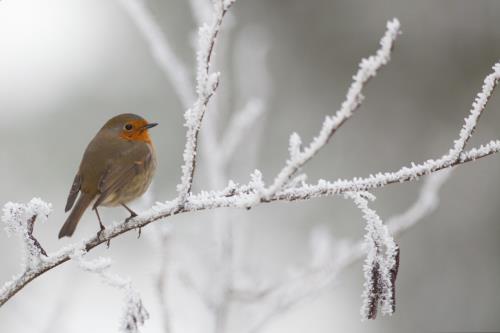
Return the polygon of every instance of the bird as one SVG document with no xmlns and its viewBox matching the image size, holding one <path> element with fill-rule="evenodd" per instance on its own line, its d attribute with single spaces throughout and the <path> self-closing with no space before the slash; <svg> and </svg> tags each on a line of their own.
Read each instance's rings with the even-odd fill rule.
<svg viewBox="0 0 500 333">
<path fill-rule="evenodd" d="M 155 149 L 148 131 L 159 123 L 150 123 L 140 116 L 132 113 L 124 113 L 116 116 L 108 120 L 89 143 L 85 151 L 70 190 L 65 208 L 65 212 L 71 211 L 60 231 L 58 237 L 72 236 L 83 214 L 91 204 L 97 216 L 100 229 L 98 233 L 98 238 L 105 228 L 101 220 L 98 208 L 102 206 L 109 207 L 123 206 L 130 214 L 126 221 L 138 215 L 126 204 L 144 194 L 150 185 L 156 169 L 157 161 Z"/>
</svg>

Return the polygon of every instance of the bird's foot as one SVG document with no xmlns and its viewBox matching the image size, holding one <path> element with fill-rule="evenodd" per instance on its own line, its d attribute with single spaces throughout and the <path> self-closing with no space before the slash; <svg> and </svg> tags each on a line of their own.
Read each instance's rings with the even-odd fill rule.
<svg viewBox="0 0 500 333">
<path fill-rule="evenodd" d="M 141 237 L 142 227 L 139 227 L 138 230 L 138 234 L 137 239 L 139 239 Z"/>
<path fill-rule="evenodd" d="M 105 230 L 104 224 L 103 226 L 100 222 L 100 229 L 97 233 L 97 238 L 100 239 L 101 239 L 101 236 Z M 110 239 L 108 239 L 106 243 L 108 250 L 110 246 Z"/>
<path fill-rule="evenodd" d="M 131 215 L 127 218 L 126 218 L 125 222 L 127 222 L 136 217 L 138 215 L 134 212 L 131 212 Z"/>
</svg>

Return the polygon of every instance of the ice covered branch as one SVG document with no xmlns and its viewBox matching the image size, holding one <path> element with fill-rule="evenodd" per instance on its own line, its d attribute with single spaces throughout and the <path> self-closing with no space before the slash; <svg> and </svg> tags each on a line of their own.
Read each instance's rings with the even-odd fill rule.
<svg viewBox="0 0 500 333">
<path fill-rule="evenodd" d="M 179 195 L 179 204 L 183 205 L 191 191 L 196 161 L 196 156 L 198 148 L 198 136 L 201 125 L 207 106 L 219 83 L 219 73 L 211 72 L 211 67 L 212 57 L 216 41 L 225 15 L 234 1 L 220 0 L 214 2 L 214 13 L 211 25 L 205 24 L 199 30 L 199 36 L 197 58 L 196 91 L 197 95 L 197 99 L 191 108 L 185 112 L 185 125 L 187 128 L 185 149 L 183 154 L 184 162 L 182 169 L 181 183 L 177 187 Z"/>
<path fill-rule="evenodd" d="M 387 29 L 385 34 L 380 41 L 380 49 L 373 55 L 361 61 L 357 72 L 353 78 L 354 80 L 349 88 L 344 102 L 334 116 L 327 116 L 319 133 L 305 149 L 301 151 L 301 139 L 297 133 L 291 134 L 289 147 L 290 157 L 285 166 L 278 175 L 271 186 L 267 189 L 265 194 L 267 198 L 271 197 L 284 186 L 295 173 L 305 164 L 314 157 L 317 152 L 328 143 L 329 140 L 337 130 L 345 121 L 351 117 L 353 113 L 361 104 L 364 98 L 363 93 L 364 85 L 372 78 L 376 75 L 378 70 L 389 62 L 391 53 L 396 39 L 400 33 L 400 24 L 397 19 L 387 22 Z"/>
<path fill-rule="evenodd" d="M 76 249 L 72 255 L 71 258 L 76 260 L 81 268 L 85 271 L 99 275 L 103 281 L 111 286 L 123 291 L 125 295 L 125 306 L 120 327 L 121 332 L 126 333 L 139 333 L 139 329 L 149 317 L 147 310 L 144 307 L 138 292 L 132 288 L 132 285 L 129 279 L 125 279 L 109 271 L 111 264 L 111 260 L 108 258 L 103 258 L 101 257 L 90 261 L 84 259 L 86 251 L 82 249 Z"/>
<path fill-rule="evenodd" d="M 368 200 L 372 201 L 376 199 L 370 192 L 347 192 L 346 197 L 352 199 L 356 205 L 363 213 L 363 218 L 367 221 L 366 228 L 365 242 L 367 249 L 367 255 L 363 269 L 365 278 L 363 297 L 364 302 L 361 311 L 362 319 L 375 319 L 379 302 L 382 306 L 382 314 L 392 314 L 395 309 L 395 281 L 399 266 L 399 249 L 389 231 L 375 211 L 368 207 Z"/>
<path fill-rule="evenodd" d="M 2 221 L 5 223 L 5 228 L 8 234 L 18 234 L 23 242 L 24 248 L 24 270 L 29 271 L 36 268 L 42 259 L 42 256 L 47 256 L 47 254 L 38 241 L 33 235 L 35 221 L 44 222 L 52 210 L 51 205 L 44 202 L 38 198 L 34 198 L 27 204 L 19 204 L 10 202 L 5 205 L 3 209 Z"/>
</svg>

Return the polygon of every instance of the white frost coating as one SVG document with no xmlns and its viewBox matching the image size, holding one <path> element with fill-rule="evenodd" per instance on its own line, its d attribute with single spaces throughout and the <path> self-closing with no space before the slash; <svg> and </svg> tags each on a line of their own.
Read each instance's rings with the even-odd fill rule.
<svg viewBox="0 0 500 333">
<path fill-rule="evenodd" d="M 196 87 L 197 99 L 191 108 L 185 112 L 185 126 L 187 127 L 185 148 L 183 155 L 184 163 L 182 167 L 182 175 L 180 184 L 177 187 L 178 195 L 181 205 L 185 202 L 191 191 L 197 151 L 198 141 L 198 135 L 207 105 L 212 95 L 214 94 L 219 82 L 219 73 L 210 73 L 211 62 L 216 40 L 224 17 L 229 7 L 219 1 L 215 1 L 213 5 L 214 7 L 214 12 L 211 25 L 205 24 L 199 28 L 198 49 L 196 59 L 197 66 L 196 81 Z"/>
<path fill-rule="evenodd" d="M 308 179 L 307 174 L 304 173 L 300 174 L 291 179 L 285 186 L 284 184 L 284 189 L 290 188 L 294 188 L 306 185 L 307 177 Z"/>
<path fill-rule="evenodd" d="M 36 245 L 38 244 L 35 238 L 33 238 L 33 229 L 35 223 L 42 223 L 46 221 L 48 216 L 52 212 L 52 207 L 50 203 L 47 203 L 38 198 L 33 198 L 28 204 L 24 204 L 9 202 L 3 206 L 2 220 L 5 224 L 5 229 L 8 235 L 17 234 L 20 236 L 24 246 L 23 267 L 26 270 L 30 270 L 39 266 L 41 262 L 42 248 Z"/>
<path fill-rule="evenodd" d="M 120 0 L 123 6 L 142 34 L 144 38 L 148 43 L 152 54 L 162 71 L 171 82 L 172 87 L 178 96 L 183 106 L 187 109 L 195 99 L 194 95 L 191 88 L 191 81 L 189 72 L 186 66 L 174 53 L 163 33 L 160 27 L 154 19 L 152 14 L 146 6 L 145 2 L 140 0 Z"/>
<path fill-rule="evenodd" d="M 33 216 L 37 216 L 37 222 L 45 222 L 48 216 L 52 211 L 52 205 L 43 201 L 39 198 L 33 198 L 28 204 L 24 204 L 9 202 L 5 204 L 2 210 L 3 211 L 2 220 L 5 224 L 5 229 L 9 235 L 25 232 L 27 227 L 27 221 L 31 219 Z"/>
<path fill-rule="evenodd" d="M 390 55 L 395 41 L 400 32 L 400 24 L 397 19 L 387 22 L 387 29 L 385 34 L 380 41 L 380 47 L 376 54 L 365 59 L 360 62 L 358 71 L 354 77 L 345 99 L 340 108 L 333 117 L 327 116 L 324 121 L 321 129 L 319 133 L 305 149 L 301 152 L 294 147 L 293 152 L 286 164 L 275 179 L 273 183 L 266 192 L 266 197 L 269 198 L 282 188 L 298 169 L 310 160 L 322 147 L 326 145 L 333 134 L 353 113 L 362 103 L 363 97 L 362 91 L 367 81 L 376 75 L 377 71 L 390 60 Z M 295 144 L 301 140 L 295 133 L 290 140 L 290 144 Z"/>
<path fill-rule="evenodd" d="M 395 268 L 397 251 L 397 246 L 387 227 L 382 221 L 376 212 L 368 207 L 368 200 L 374 201 L 375 197 L 371 194 L 367 192 L 347 192 L 346 197 L 352 199 L 356 205 L 363 213 L 363 217 L 367 222 L 366 227 L 365 242 L 367 249 L 367 256 L 363 267 L 365 279 L 364 286 L 364 290 L 362 295 L 363 301 L 361 309 L 361 314 L 363 319 L 368 319 L 372 310 L 374 299 L 374 294 L 380 294 L 375 297 L 375 302 L 379 303 L 379 296 L 382 307 L 381 310 L 382 314 L 387 315 L 393 314 L 393 296 L 392 292 L 393 288 L 391 278 L 391 271 Z M 374 284 L 380 284 L 380 286 L 375 286 Z"/>
<path fill-rule="evenodd" d="M 252 188 L 257 195 L 258 197 L 262 194 L 265 188 L 265 184 L 262 177 L 262 173 L 258 170 L 256 169 L 251 175 L 251 180 L 249 184 L 250 188 Z M 260 197 L 258 198 L 260 201 Z"/>
<path fill-rule="evenodd" d="M 480 146 L 480 147 L 469 149 L 471 150 L 466 151 L 461 154 L 460 155 L 459 161 L 462 162 L 468 161 L 472 160 L 472 161 L 482 157 L 490 155 L 499 151 L 500 151 L 500 141 L 498 140 L 491 140 L 489 143 Z"/>
<path fill-rule="evenodd" d="M 81 268 L 88 272 L 98 274 L 103 280 L 103 281 L 111 286 L 121 290 L 124 292 L 125 300 L 125 304 L 122 317 L 120 324 L 120 331 L 126 333 L 139 333 L 139 329 L 149 317 L 147 310 L 143 306 L 139 293 L 133 288 L 130 280 L 123 278 L 118 275 L 110 273 L 111 261 L 110 259 L 101 257 L 93 260 L 84 260 L 83 257 L 87 253 L 81 249 L 75 249 L 75 250 L 71 257 L 76 260 Z"/>
<path fill-rule="evenodd" d="M 478 120 L 485 108 L 500 78 L 500 63 L 496 63 L 493 67 L 493 72 L 486 77 L 483 84 L 482 91 L 478 93 L 472 105 L 469 115 L 465 120 L 465 122 L 460 132 L 459 139 L 454 142 L 454 146 L 448 154 L 447 163 L 451 163 L 454 161 L 458 160 L 473 132 L 477 125 Z"/>
</svg>

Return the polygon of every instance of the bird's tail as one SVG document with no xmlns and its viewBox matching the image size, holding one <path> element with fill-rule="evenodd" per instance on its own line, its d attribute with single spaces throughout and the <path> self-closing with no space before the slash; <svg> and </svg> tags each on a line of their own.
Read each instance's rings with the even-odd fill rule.
<svg viewBox="0 0 500 333">
<path fill-rule="evenodd" d="M 87 193 L 81 192 L 79 198 L 76 203 L 66 221 L 62 227 L 59 233 L 58 237 L 61 238 L 65 236 L 71 237 L 74 232 L 78 223 L 86 209 L 90 205 L 93 200 L 95 196 Z"/>
</svg>

